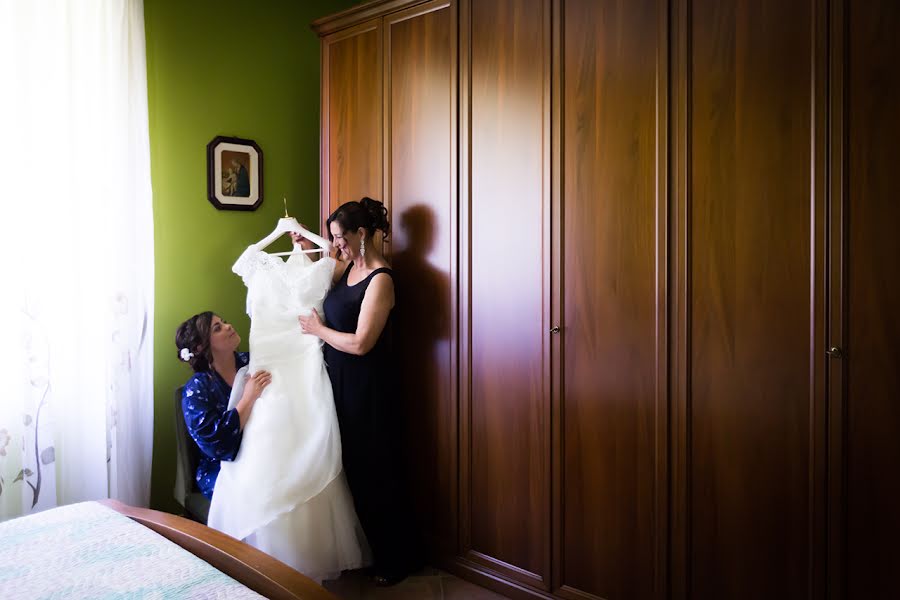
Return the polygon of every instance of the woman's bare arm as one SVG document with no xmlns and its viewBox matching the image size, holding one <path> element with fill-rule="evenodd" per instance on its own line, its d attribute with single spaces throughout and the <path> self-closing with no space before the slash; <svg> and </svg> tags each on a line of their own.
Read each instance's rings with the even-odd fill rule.
<svg viewBox="0 0 900 600">
<path fill-rule="evenodd" d="M 339 332 L 325 326 L 318 314 L 314 311 L 309 316 L 299 317 L 301 328 L 304 332 L 316 335 L 335 349 L 354 355 L 365 355 L 372 349 L 383 331 L 389 314 L 394 305 L 394 288 L 392 278 L 386 273 L 374 275 L 367 289 L 362 303 L 356 331 L 352 333 Z"/>
</svg>

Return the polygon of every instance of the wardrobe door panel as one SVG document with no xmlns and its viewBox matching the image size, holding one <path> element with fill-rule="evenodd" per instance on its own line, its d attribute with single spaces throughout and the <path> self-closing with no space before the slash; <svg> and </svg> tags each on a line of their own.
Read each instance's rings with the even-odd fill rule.
<svg viewBox="0 0 900 600">
<path fill-rule="evenodd" d="M 471 83 L 469 135 L 470 205 L 468 261 L 469 359 L 470 386 L 467 461 L 463 476 L 468 487 L 466 546 L 470 558 L 516 579 L 545 588 L 549 567 L 549 375 L 547 282 L 551 247 L 544 232 L 549 213 L 548 167 L 549 71 L 549 3 L 530 0 L 500 0 L 492 2 L 471 1 L 470 27 Z"/>
<path fill-rule="evenodd" d="M 900 156 L 897 145 L 900 138 L 900 44 L 897 33 L 900 23 L 900 4 L 884 1 L 848 2 L 847 53 L 845 80 L 845 130 L 847 169 L 844 181 L 847 243 L 846 250 L 846 338 L 833 340 L 845 350 L 844 461 L 846 471 L 845 526 L 847 577 L 845 598 L 887 599 L 900 597 L 900 549 L 900 512 L 897 508 L 900 465 L 900 358 L 896 347 L 900 341 L 900 281 L 897 276 L 900 259 L 900 184 L 897 173 Z M 842 360 L 832 360 L 835 369 L 840 368 Z"/>
<path fill-rule="evenodd" d="M 341 203 L 367 196 L 377 199 L 383 199 L 383 152 L 381 19 L 374 19 L 348 29 L 327 35 L 322 40 L 321 155 L 321 215 L 323 231 L 325 220 Z"/>
<path fill-rule="evenodd" d="M 814 373 L 822 373 L 823 351 L 812 348 L 821 297 L 813 286 L 822 278 L 822 256 L 813 252 L 812 225 L 821 221 L 820 196 L 810 188 L 816 153 L 812 128 L 815 91 L 813 51 L 817 29 L 815 0 L 784 2 L 780 0 L 694 0 L 690 7 L 687 101 L 687 215 L 687 316 L 687 400 L 682 406 L 687 447 L 678 450 L 688 463 L 684 475 L 687 539 L 679 540 L 687 553 L 687 582 L 690 599 L 811 598 L 814 531 L 821 527 L 815 507 L 825 483 L 815 465 L 824 426 Z"/>
<path fill-rule="evenodd" d="M 393 235 L 388 239 L 396 286 L 395 343 L 399 373 L 398 392 L 407 426 L 406 453 L 408 457 L 414 503 L 420 528 L 433 555 L 452 556 L 456 554 L 457 425 L 455 356 L 456 306 L 455 297 L 457 248 L 456 239 L 456 63 L 455 6 L 445 2 L 429 2 L 384 18 L 386 103 L 388 119 L 386 155 Z"/>
<path fill-rule="evenodd" d="M 665 191 L 657 198 L 657 119 L 659 82 L 657 37 L 646 32 L 656 32 L 663 7 L 655 0 L 567 0 L 563 4 L 562 72 L 563 136 L 562 261 L 563 297 L 561 434 L 561 558 L 560 581 L 564 594 L 575 591 L 609 599 L 645 599 L 654 597 L 654 561 L 660 520 L 657 511 L 657 401 L 665 407 L 665 375 L 657 372 L 658 351 L 665 355 L 664 323 L 656 322 L 666 296 L 657 289 L 657 248 L 662 252 L 660 267 L 665 269 L 665 229 L 658 229 L 657 212 L 665 216 Z"/>
</svg>

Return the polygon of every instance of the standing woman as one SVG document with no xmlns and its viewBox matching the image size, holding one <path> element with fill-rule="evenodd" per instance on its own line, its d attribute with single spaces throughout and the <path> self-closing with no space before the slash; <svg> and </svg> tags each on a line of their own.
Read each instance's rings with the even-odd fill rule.
<svg viewBox="0 0 900 600">
<path fill-rule="evenodd" d="M 343 446 L 343 464 L 358 515 L 374 554 L 376 584 L 392 585 L 402 580 L 417 566 L 418 552 L 405 508 L 410 501 L 404 487 L 403 462 L 397 443 L 400 431 L 392 359 L 392 310 L 394 306 L 394 287 L 391 269 L 373 241 L 377 229 L 388 235 L 387 211 L 381 202 L 368 198 L 342 204 L 327 220 L 329 236 L 341 260 L 334 272 L 334 284 L 324 301 L 324 322 L 315 311 L 299 319 L 302 332 L 319 336 L 324 342 L 325 360 L 332 385 Z"/>
</svg>

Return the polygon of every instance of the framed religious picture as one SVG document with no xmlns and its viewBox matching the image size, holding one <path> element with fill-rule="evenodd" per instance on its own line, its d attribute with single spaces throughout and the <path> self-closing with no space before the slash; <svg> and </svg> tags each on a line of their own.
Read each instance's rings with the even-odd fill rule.
<svg viewBox="0 0 900 600">
<path fill-rule="evenodd" d="M 263 202 L 263 152 L 254 141 L 233 137 L 217 136 L 207 146 L 207 171 L 208 199 L 219 210 L 238 210 L 253 211 Z"/>
</svg>

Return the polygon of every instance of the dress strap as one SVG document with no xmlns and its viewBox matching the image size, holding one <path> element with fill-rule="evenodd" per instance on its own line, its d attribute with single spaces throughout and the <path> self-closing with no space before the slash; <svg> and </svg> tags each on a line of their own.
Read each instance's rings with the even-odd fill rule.
<svg viewBox="0 0 900 600">
<path fill-rule="evenodd" d="M 370 273 L 362 280 L 352 287 L 360 287 L 363 291 L 365 293 L 374 277 L 380 273 L 385 273 L 393 278 L 393 274 L 391 268 L 382 267 L 374 270 Z"/>
<path fill-rule="evenodd" d="M 344 282 L 342 283 L 347 284 L 350 270 L 353 268 L 354 264 L 352 260 L 351 260 L 345 269 L 338 283 Z"/>
<path fill-rule="evenodd" d="M 345 270 L 339 283 L 341 282 L 349 288 L 356 288 L 361 285 L 363 289 L 367 288 L 373 277 L 380 273 L 386 273 L 393 278 L 393 273 L 391 268 L 387 267 L 381 267 L 374 270 L 361 280 L 351 286 L 348 282 L 349 271 L 353 268 L 353 263 L 352 260 Z"/>
</svg>

